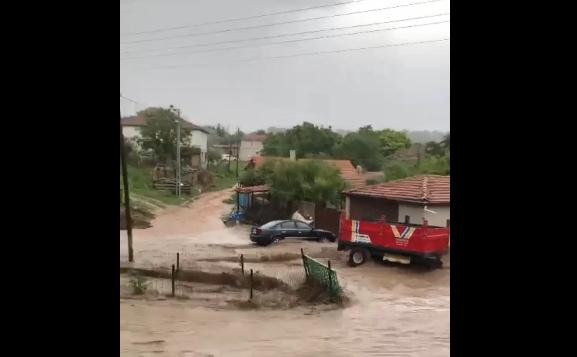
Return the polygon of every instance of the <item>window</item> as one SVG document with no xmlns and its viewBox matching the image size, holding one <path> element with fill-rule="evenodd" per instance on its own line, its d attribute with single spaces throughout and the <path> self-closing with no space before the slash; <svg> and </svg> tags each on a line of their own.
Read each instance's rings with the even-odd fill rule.
<svg viewBox="0 0 577 357">
<path fill-rule="evenodd" d="M 308 224 L 301 222 L 296 222 L 296 225 L 298 229 L 311 229 L 311 228 Z"/>
<path fill-rule="evenodd" d="M 283 229 L 291 229 L 295 228 L 295 223 L 291 221 L 287 222 L 285 222 L 281 223 L 280 227 Z"/>
</svg>

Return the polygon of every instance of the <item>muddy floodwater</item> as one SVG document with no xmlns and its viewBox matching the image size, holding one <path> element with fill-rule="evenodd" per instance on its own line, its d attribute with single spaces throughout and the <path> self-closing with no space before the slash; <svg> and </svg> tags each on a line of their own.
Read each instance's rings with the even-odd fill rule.
<svg viewBox="0 0 577 357">
<path fill-rule="evenodd" d="M 206 193 L 188 207 L 169 209 L 156 217 L 150 229 L 134 231 L 135 266 L 159 266 L 172 264 L 177 251 L 181 253 L 182 264 L 209 271 L 235 267 L 234 257 L 244 253 L 249 259 L 247 267 L 281 278 L 300 273 L 298 261 L 290 259 L 290 254 L 299 254 L 301 248 L 322 261 L 330 260 L 350 301 L 345 308 L 326 308 L 322 306 L 307 306 L 292 308 L 246 310 L 238 309 L 221 309 L 202 303 L 200 299 L 182 300 L 169 299 L 153 300 L 120 298 L 120 334 L 121 356 L 372 356 L 449 356 L 450 334 L 450 314 L 449 257 L 445 257 L 446 268 L 430 271 L 392 264 L 384 265 L 370 261 L 359 267 L 347 267 L 345 256 L 336 252 L 336 243 L 285 241 L 270 247 L 254 247 L 248 239 L 248 227 L 241 226 L 226 228 L 217 218 L 229 208 L 221 201 L 230 196 L 229 192 Z M 126 264 L 126 235 L 121 231 L 120 248 L 120 264 Z M 288 256 L 286 260 L 270 261 L 269 257 Z"/>
</svg>

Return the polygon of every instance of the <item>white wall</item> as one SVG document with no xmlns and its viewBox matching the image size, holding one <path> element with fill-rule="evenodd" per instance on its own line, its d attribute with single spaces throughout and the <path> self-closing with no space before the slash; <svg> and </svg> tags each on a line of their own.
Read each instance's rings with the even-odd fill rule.
<svg viewBox="0 0 577 357">
<path fill-rule="evenodd" d="M 262 142 L 258 141 L 246 141 L 242 140 L 241 143 L 239 154 L 239 159 L 242 161 L 249 161 L 251 157 L 256 156 L 258 155 L 263 148 L 263 146 Z"/>
<path fill-rule="evenodd" d="M 191 135 L 191 145 L 194 146 L 199 147 L 201 151 L 201 166 L 204 168 L 208 167 L 207 166 L 207 141 L 208 135 L 205 133 L 201 131 L 197 130 L 192 130 Z"/>
<path fill-rule="evenodd" d="M 139 137 L 140 137 L 140 132 L 138 127 L 128 126 L 123 126 L 123 134 L 126 139 L 133 139 Z"/>
<path fill-rule="evenodd" d="M 428 210 L 436 212 L 436 214 L 431 213 L 424 210 L 424 206 L 418 205 L 411 205 L 399 202 L 399 222 L 403 222 L 406 215 L 410 217 L 410 223 L 422 224 L 423 218 L 427 219 L 428 223 L 435 226 L 445 227 L 447 219 L 450 219 L 450 206 L 428 206 Z"/>
</svg>

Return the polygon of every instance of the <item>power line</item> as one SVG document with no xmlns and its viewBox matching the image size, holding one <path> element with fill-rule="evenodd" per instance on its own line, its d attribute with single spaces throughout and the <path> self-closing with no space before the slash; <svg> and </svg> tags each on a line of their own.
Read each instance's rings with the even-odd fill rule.
<svg viewBox="0 0 577 357">
<path fill-rule="evenodd" d="M 253 58 L 249 59 L 234 61 L 223 63 L 217 63 L 220 64 L 229 64 L 247 62 L 256 62 L 264 60 L 285 59 L 306 56 L 310 56 L 326 54 L 333 54 L 342 53 L 365 50 L 392 47 L 398 47 L 403 46 L 425 44 L 446 41 L 450 40 L 450 38 L 443 38 L 441 39 L 430 40 L 415 42 L 409 42 L 394 44 L 374 46 L 328 51 L 324 51 L 301 53 L 292 55 L 268 57 Z M 216 63 L 211 63 L 187 64 L 182 65 L 149 67 L 149 69 L 170 69 L 187 67 L 194 66 L 202 66 L 213 65 Z"/>
<path fill-rule="evenodd" d="M 368 1 L 371 0 L 354 0 L 356 1 L 351 1 L 329 4 L 297 9 L 287 10 L 257 15 L 213 21 L 189 25 L 184 25 L 180 26 L 163 28 L 152 30 L 128 33 L 121 34 L 121 36 L 133 36 L 137 35 L 161 32 L 176 30 L 187 28 L 191 28 L 203 26 L 208 25 L 219 24 L 229 22 L 233 22 L 252 19 L 260 18 L 270 16 L 286 14 L 299 12 L 317 9 L 340 6 L 343 5 Z"/>
<path fill-rule="evenodd" d="M 423 16 L 394 20 L 384 21 L 365 24 L 352 25 L 352 26 L 335 27 L 323 29 L 298 32 L 294 33 L 290 33 L 243 39 L 214 42 L 205 43 L 166 48 L 146 49 L 120 52 L 120 54 L 128 54 L 166 50 L 173 50 L 191 48 L 211 46 L 215 45 L 228 44 L 258 40 L 264 40 L 308 34 L 339 30 L 371 26 L 389 23 L 399 22 L 422 19 L 437 17 L 441 16 L 450 15 L 450 13 L 442 13 L 440 14 Z"/>
<path fill-rule="evenodd" d="M 205 32 L 201 32 L 189 34 L 176 35 L 165 37 L 161 37 L 149 39 L 145 39 L 125 42 L 120 44 L 125 44 L 140 43 L 158 41 L 178 38 L 193 37 L 214 34 L 245 30 L 275 26 L 279 25 L 297 23 L 344 16 L 373 12 L 418 5 L 432 3 L 441 1 L 443 0 L 427 0 L 427 1 L 393 6 L 389 7 L 352 12 L 304 19 L 293 20 L 282 22 L 235 28 L 231 28 L 220 30 Z"/>
<path fill-rule="evenodd" d="M 143 103 L 140 103 L 137 101 L 129 98 L 122 95 L 120 95 L 120 97 L 131 102 L 135 104 L 140 104 L 140 105 Z"/>
<path fill-rule="evenodd" d="M 185 54 L 189 54 L 213 52 L 233 50 L 254 47 L 261 47 L 282 44 L 313 40 L 333 38 L 371 33 L 401 29 L 413 28 L 417 27 L 435 25 L 450 22 L 447 20 L 444 21 L 404 26 L 363 31 L 351 33 L 320 36 L 302 39 L 298 39 L 274 42 L 263 44 L 257 44 L 241 46 L 212 49 L 197 51 L 166 54 L 162 54 L 146 56 L 124 58 L 123 60 L 148 59 L 148 58 L 172 56 Z"/>
</svg>

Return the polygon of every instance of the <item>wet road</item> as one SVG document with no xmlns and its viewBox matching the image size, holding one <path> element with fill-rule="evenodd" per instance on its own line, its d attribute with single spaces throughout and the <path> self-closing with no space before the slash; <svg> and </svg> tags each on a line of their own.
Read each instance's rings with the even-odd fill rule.
<svg viewBox="0 0 577 357">
<path fill-rule="evenodd" d="M 298 308 L 286 310 L 217 310 L 183 301 L 157 301 L 121 300 L 121 356 L 318 356 L 449 356 L 449 310 L 450 302 L 449 269 L 426 271 L 394 265 L 383 265 L 371 262 L 355 268 L 346 267 L 344 257 L 336 253 L 336 244 L 309 242 L 285 242 L 266 248 L 256 248 L 249 244 L 246 227 L 224 228 L 218 217 L 227 208 L 221 200 L 228 197 L 229 193 L 214 193 L 204 201 L 199 200 L 188 207 L 163 214 L 154 221 L 151 230 L 135 231 L 135 256 L 139 265 L 163 265 L 172 260 L 175 251 L 183 252 L 184 257 L 198 258 L 235 256 L 241 252 L 249 256 L 275 255 L 298 252 L 301 247 L 312 254 L 329 258 L 337 271 L 341 284 L 352 299 L 351 305 L 343 309 L 326 311 L 321 308 Z M 250 267 L 264 271 L 286 271 L 302 269 L 294 261 L 266 263 L 251 263 Z M 121 234 L 121 261 L 125 260 L 126 247 Z M 230 262 L 219 263 L 217 258 L 212 267 L 230 267 Z"/>
</svg>

